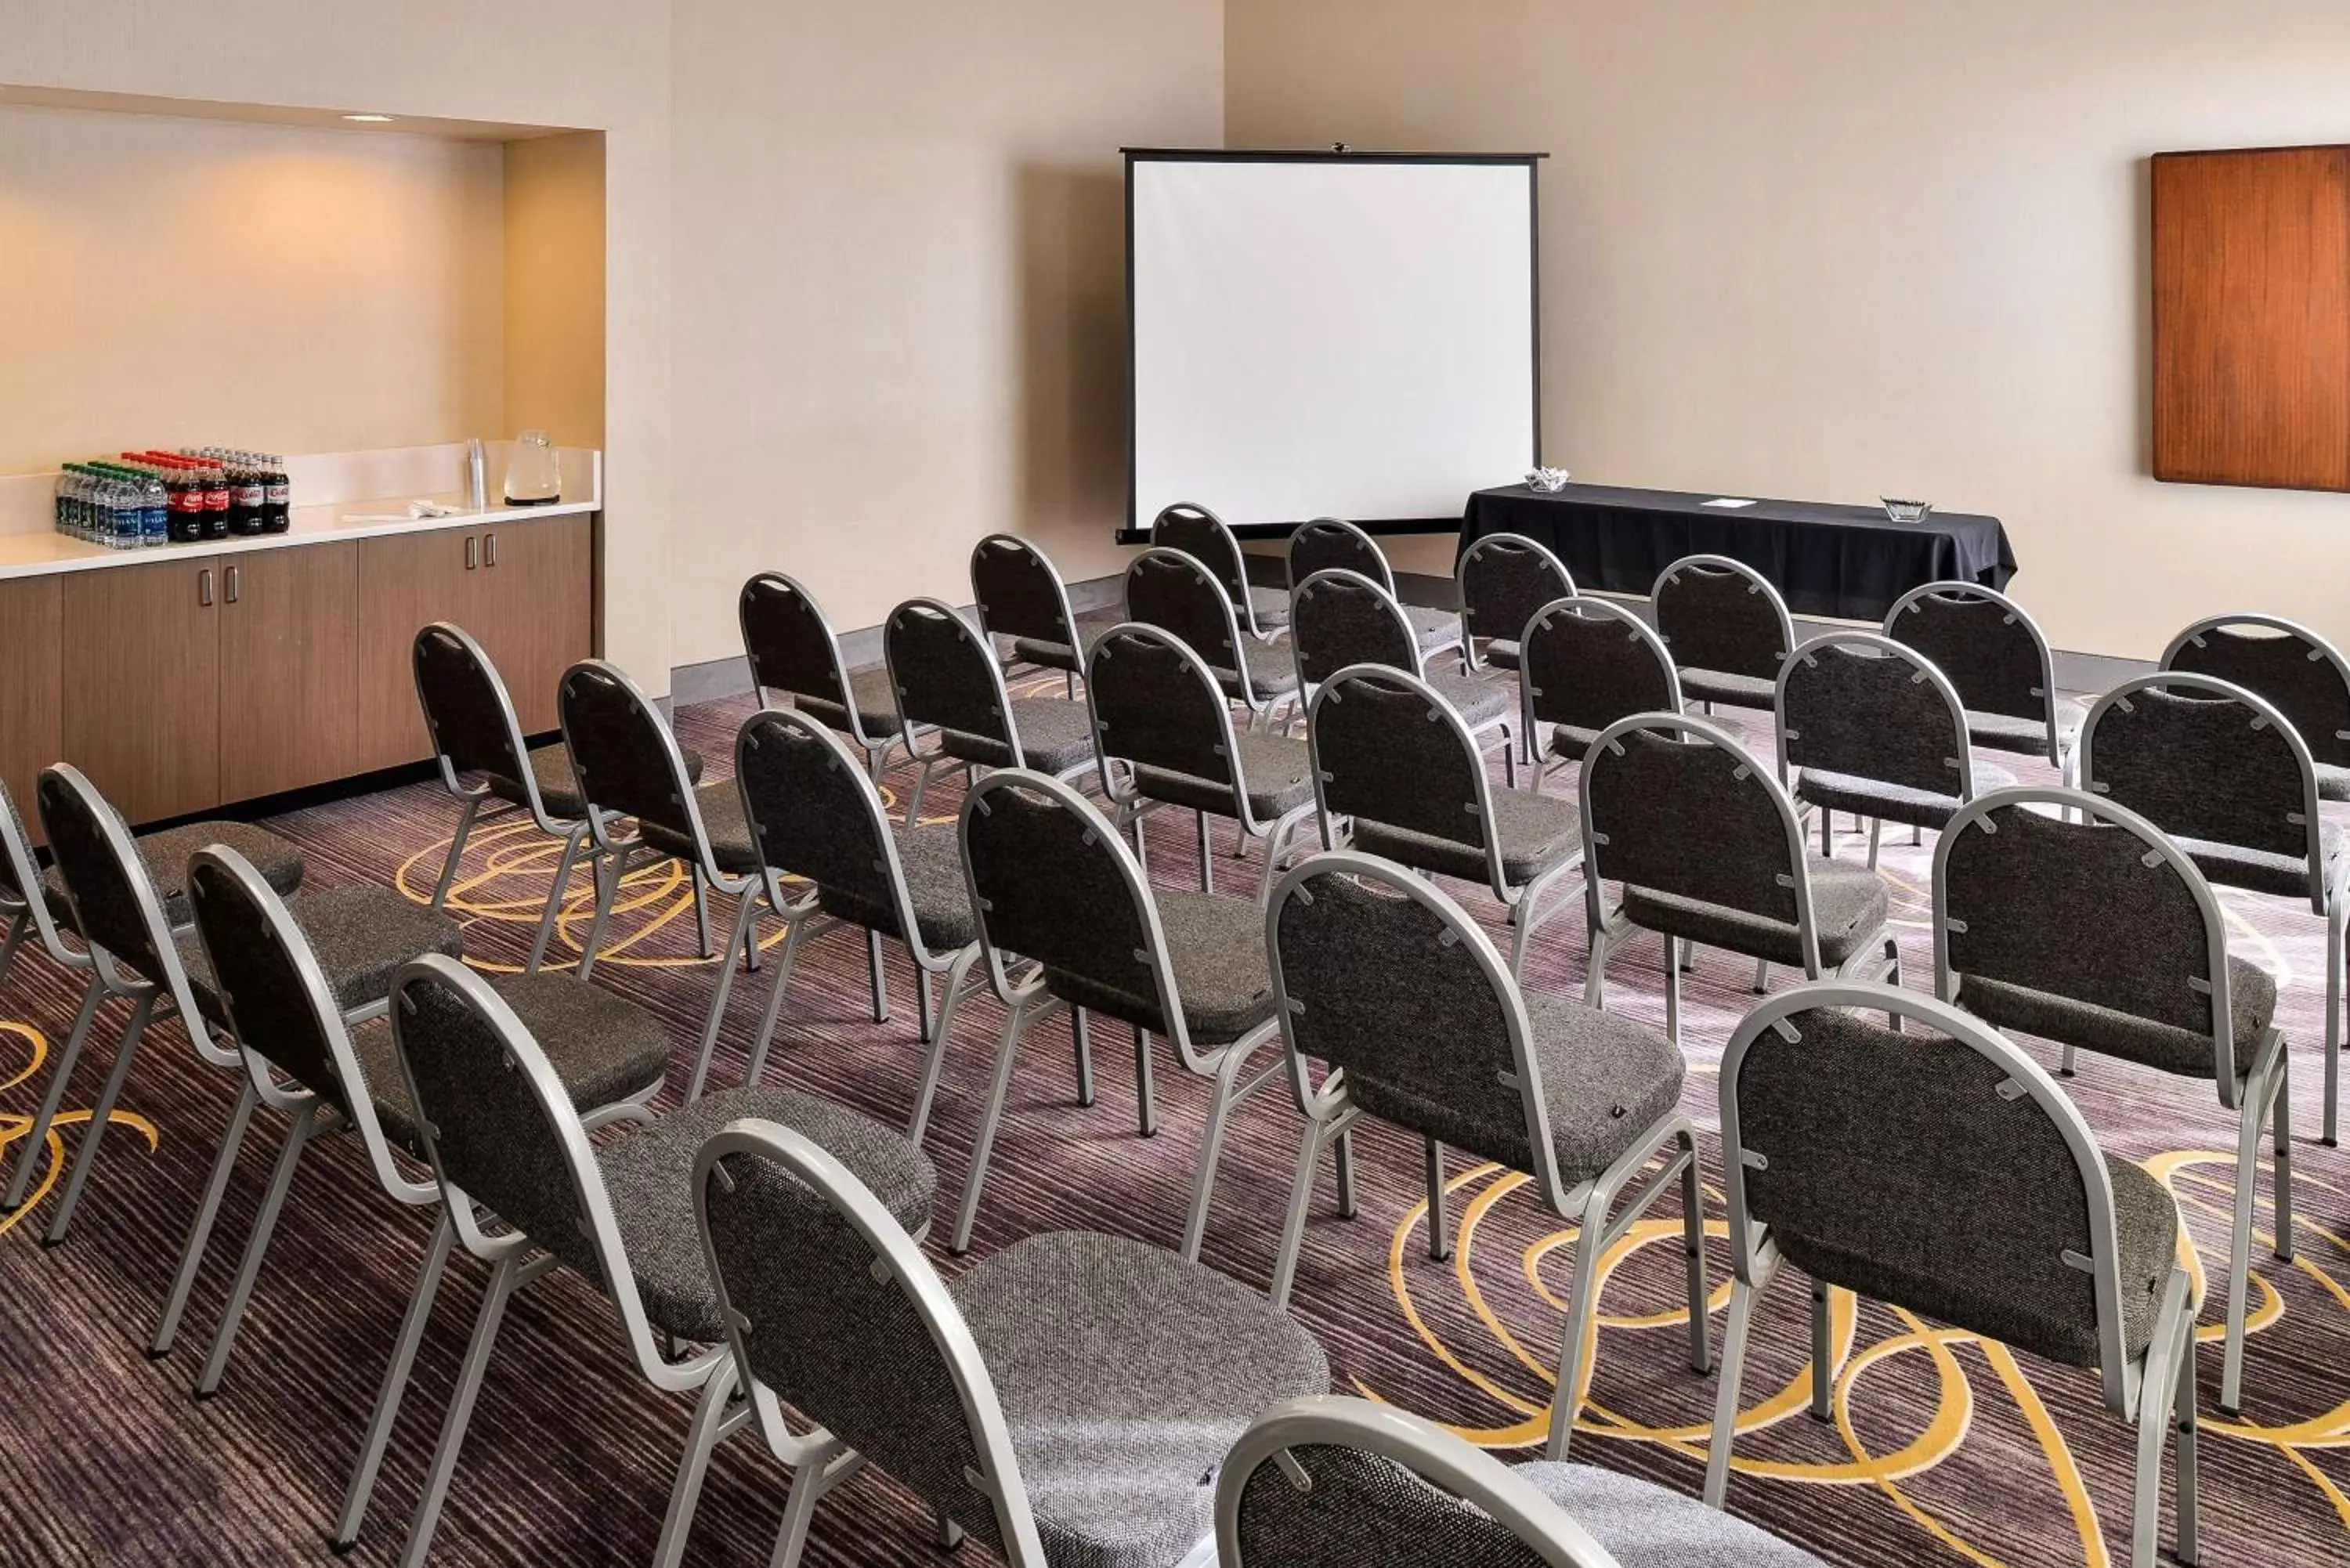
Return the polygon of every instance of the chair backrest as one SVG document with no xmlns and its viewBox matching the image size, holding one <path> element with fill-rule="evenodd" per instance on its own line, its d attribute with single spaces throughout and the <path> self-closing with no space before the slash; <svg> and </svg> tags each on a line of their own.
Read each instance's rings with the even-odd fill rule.
<svg viewBox="0 0 2350 1568">
<path fill-rule="evenodd" d="M 909 724 L 930 724 L 957 733 L 988 765 L 1009 765 L 1021 760 L 1016 727 L 1001 666 L 984 639 L 954 607 L 934 598 L 917 598 L 897 606 L 884 624 L 884 657 L 903 722 Z"/>
<path fill-rule="evenodd" d="M 1218 1472 L 1216 1511 L 1219 1568 L 1292 1568 L 1309 1563 L 1345 1568 L 1373 1562 L 1473 1565 L 1477 1568 L 1617 1568 L 1617 1561 L 1568 1514 L 1502 1462 L 1432 1423 L 1388 1405 L 1337 1395 L 1286 1401 L 1261 1414 L 1232 1449 Z"/>
<path fill-rule="evenodd" d="M 1472 639 L 1516 642 L 1523 637 L 1526 625 L 1544 606 L 1577 593 L 1571 576 L 1554 553 L 1534 540 L 1519 535 L 1499 534 L 1480 537 L 1462 555 L 1455 571 L 1465 633 Z"/>
<path fill-rule="evenodd" d="M 1503 887 L 1498 836 L 1488 829 L 1493 816 L 1492 792 L 1479 750 L 1456 710 L 1420 678 L 1384 666 L 1351 666 L 1334 673 L 1317 691 L 1309 711 L 1307 736 L 1325 845 L 1332 845 L 1336 817 L 1352 816 L 1460 844 L 1486 855 L 1490 878 L 1497 891 Z"/>
<path fill-rule="evenodd" d="M 2114 1194 L 2106 1161 L 2078 1109 L 2032 1057 L 1979 1020 L 1912 990 L 1833 982 L 1797 986 L 1758 1005 L 1737 1028 L 1722 1059 L 1719 1090 L 1734 1268 L 1750 1280 L 1760 1226 L 1805 1273 L 2071 1365 L 2103 1366 L 2108 1403 L 2119 1409 L 2126 1366 Z M 1864 1008 L 1925 1026 L 1899 1033 L 1858 1011 Z M 2079 1325 L 2077 1333 L 2048 1332 L 2052 1322 Z"/>
<path fill-rule="evenodd" d="M 1242 621 L 1252 625 L 1244 556 L 1229 526 L 1210 508 L 1192 503 L 1177 503 L 1163 509 L 1154 520 L 1149 533 L 1152 547 L 1177 550 L 1201 563 L 1222 587 Z"/>
<path fill-rule="evenodd" d="M 1578 783 L 1588 895 L 1596 911 L 1602 880 L 1733 910 L 1798 929 L 1808 971 L 1817 972 L 1816 938 L 1801 825 L 1783 786 L 1728 731 L 1693 715 L 1641 714 L 1622 720 L 1601 733 L 1586 756 Z"/>
<path fill-rule="evenodd" d="M 2294 724 L 2316 763 L 2350 767 L 2350 665 L 2332 644 L 2305 626 L 2283 618 L 2253 613 L 2236 613 L 2206 618 L 2187 628 L 2165 649 L 2161 669 L 2206 675 L 2230 681 L 2264 698 Z"/>
<path fill-rule="evenodd" d="M 1107 763 L 1117 761 L 1184 776 L 1219 790 L 1219 808 L 1246 820 L 1247 795 L 1238 767 L 1238 743 L 1229 704 L 1207 665 L 1194 650 L 1161 628 L 1123 622 L 1100 636 L 1087 659 L 1086 675 L 1101 778 L 1116 778 Z"/>
<path fill-rule="evenodd" d="M 172 990 L 182 972 L 169 923 L 144 862 L 119 813 L 76 767 L 59 763 L 41 772 L 36 784 L 36 807 L 78 931 L 87 942 L 100 949 L 151 983 Z M 204 1033 L 191 1021 L 192 1033 Z"/>
<path fill-rule="evenodd" d="M 773 572 L 755 575 L 743 585 L 738 606 L 740 626 L 755 693 L 781 692 L 829 725 L 866 739 L 834 629 L 812 595 L 796 579 Z"/>
<path fill-rule="evenodd" d="M 1945 675 L 1969 711 L 2051 722 L 2056 696 L 2052 651 L 2039 626 L 2019 604 L 1997 591 L 1967 582 L 1935 582 L 1913 589 L 1896 601 L 1881 626 L 1883 635 L 1921 654 Z"/>
<path fill-rule="evenodd" d="M 40 869 L 26 824 L 4 779 L 0 781 L 0 915 L 12 914 L 20 908 L 30 919 L 43 946 L 53 961 L 70 967 L 82 967 L 83 957 L 67 946 L 43 889 Z"/>
<path fill-rule="evenodd" d="M 1483 929 L 1434 884 L 1391 862 L 1353 851 L 1315 855 L 1283 877 L 1268 904 L 1267 934 L 1276 1004 L 1297 1083 L 1305 1084 L 1307 1058 L 1344 1071 L 1347 1098 L 1371 1115 L 1535 1177 L 1547 1200 L 1560 1199 L 1541 1073 L 1523 997 Z"/>
<path fill-rule="evenodd" d="M 1301 689 L 1310 692 L 1339 670 L 1359 664 L 1378 665 L 1416 675 L 1419 673 L 1417 640 L 1407 618 L 1390 594 L 1374 580 L 1351 569 L 1336 568 L 1314 574 L 1297 587 L 1293 597 L 1290 635 Z"/>
<path fill-rule="evenodd" d="M 1658 629 L 1679 669 L 1699 669 L 1762 680 L 1773 679 L 1795 643 L 1792 618 L 1778 590 L 1755 569 L 1727 556 L 1703 555 L 1681 558 L 1667 567 L 1652 591 Z"/>
<path fill-rule="evenodd" d="M 988 636 L 1077 647 L 1075 621 L 1063 579 L 1049 558 L 1032 543 L 1014 535 L 996 533 L 979 541 L 971 557 L 970 573 L 978 614 Z"/>
<path fill-rule="evenodd" d="M 1391 566 L 1370 535 L 1353 523 L 1332 517 L 1321 517 L 1301 524 L 1290 535 L 1285 551 L 1288 582 L 1293 592 L 1311 576 L 1326 570 L 1342 569 L 1360 573 L 1393 595 L 1395 587 Z"/>
<path fill-rule="evenodd" d="M 2168 835 L 2307 860 L 2314 905 L 2323 910 L 2324 867 L 2314 763 L 2298 732 L 2272 705 L 2241 687 L 2210 677 L 2172 672 L 2133 678 L 2103 695 L 2091 709 L 2079 742 L 2082 787 L 2139 813 Z"/>
<path fill-rule="evenodd" d="M 1783 784 L 1795 767 L 1850 775 L 1966 801 L 1973 794 L 1972 762 L 1963 704 L 1947 679 L 1925 658 L 1903 645 L 1874 634 L 1838 632 L 1814 639 L 1790 653 L 1778 673 L 1775 701 L 1780 779 Z"/>
<path fill-rule="evenodd" d="M 653 702 L 619 668 L 599 659 L 579 661 L 566 671 L 558 686 L 558 714 L 564 737 L 598 844 L 606 842 L 606 815 L 633 817 L 693 841 L 700 863 L 708 867 L 713 860 L 691 777 L 673 733 Z"/>
<path fill-rule="evenodd" d="M 1205 566 L 1189 554 L 1154 547 L 1137 556 L 1129 565 L 1123 581 L 1127 620 L 1160 628 L 1199 653 L 1213 671 L 1230 672 L 1242 680 L 1241 690 L 1245 693 L 1246 651 L 1231 600 Z"/>
<path fill-rule="evenodd" d="M 1965 988 L 1975 980 L 2027 988 L 2210 1039 L 2213 1071 L 2228 1099 L 2236 1073 L 2224 918 L 2210 887 L 2190 859 L 2152 823 L 2125 807 L 2078 790 L 2016 787 L 1983 795 L 1952 818 L 1937 842 L 1933 875 L 1937 995 L 1965 1006 Z M 2074 820 L 2035 806 L 2079 815 Z"/>
<path fill-rule="evenodd" d="M 1040 963 L 1058 992 L 1180 1042 L 1187 1039 L 1159 916 L 1132 852 L 1099 810 L 1067 785 L 1032 771 L 1010 768 L 989 774 L 966 794 L 960 819 L 961 849 L 983 946 L 999 996 L 1009 992 L 1008 966 L 1013 955 Z"/>
<path fill-rule="evenodd" d="M 460 774 L 474 773 L 495 774 L 536 794 L 518 721 L 506 688 L 488 655 L 470 634 L 451 623 L 436 622 L 419 629 L 412 647 L 412 665 L 419 702 L 446 783 L 453 791 Z"/>
<path fill-rule="evenodd" d="M 807 714 L 768 709 L 751 715 L 737 733 L 735 778 L 754 843 L 758 844 L 775 908 L 785 907 L 781 877 L 794 875 L 812 883 L 832 902 L 843 905 L 868 928 L 890 931 L 911 942 L 920 941 L 896 844 L 879 790 L 844 742 L 818 720 Z"/>
<path fill-rule="evenodd" d="M 1045 1568 L 1045 1561 L 996 1392 L 964 1319 L 930 1262 L 875 1195 L 829 1153 L 799 1132 L 767 1120 L 733 1122 L 702 1144 L 691 1183 L 702 1243 L 743 1387 L 764 1388 L 826 1429 L 1017 1568 Z"/>
<path fill-rule="evenodd" d="M 1617 603 L 1593 597 L 1568 597 L 1546 605 L 1529 621 L 1521 657 L 1521 680 L 1528 735 L 1536 721 L 1596 732 L 1634 713 L 1681 711 L 1682 702 L 1677 671 L 1660 638 L 1636 614 Z"/>
</svg>

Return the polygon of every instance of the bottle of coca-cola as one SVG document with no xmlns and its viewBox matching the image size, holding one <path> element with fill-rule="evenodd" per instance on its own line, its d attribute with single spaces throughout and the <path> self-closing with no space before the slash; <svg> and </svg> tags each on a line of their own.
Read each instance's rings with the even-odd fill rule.
<svg viewBox="0 0 2350 1568">
<path fill-rule="evenodd" d="M 290 479 L 282 456 L 263 455 L 257 463 L 263 472 L 265 490 L 265 532 L 277 534 L 286 533 L 290 527 Z"/>
<path fill-rule="evenodd" d="M 258 466 L 248 455 L 239 453 L 226 459 L 232 488 L 230 524 L 232 534 L 256 536 L 266 530 L 265 480 Z"/>
</svg>

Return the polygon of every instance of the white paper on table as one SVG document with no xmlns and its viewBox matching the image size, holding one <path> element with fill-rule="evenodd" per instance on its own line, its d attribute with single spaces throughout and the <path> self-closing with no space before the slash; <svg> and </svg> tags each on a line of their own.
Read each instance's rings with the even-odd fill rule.
<svg viewBox="0 0 2350 1568">
<path fill-rule="evenodd" d="M 1757 504 L 1753 499 L 1718 497 L 1700 504 L 1703 507 L 1723 509 L 1741 509 L 1750 507 Z"/>
</svg>

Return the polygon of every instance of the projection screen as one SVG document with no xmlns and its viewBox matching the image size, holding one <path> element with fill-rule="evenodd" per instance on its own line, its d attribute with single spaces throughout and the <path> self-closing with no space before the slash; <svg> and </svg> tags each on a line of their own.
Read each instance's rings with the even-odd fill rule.
<svg viewBox="0 0 2350 1568">
<path fill-rule="evenodd" d="M 1128 151 L 1130 358 L 1128 527 L 1146 527 L 1162 507 L 1180 500 L 1206 504 L 1237 527 L 1284 526 L 1324 514 L 1388 527 L 1454 525 L 1471 490 L 1515 481 L 1539 460 L 1536 178 L 1539 156 Z"/>
</svg>

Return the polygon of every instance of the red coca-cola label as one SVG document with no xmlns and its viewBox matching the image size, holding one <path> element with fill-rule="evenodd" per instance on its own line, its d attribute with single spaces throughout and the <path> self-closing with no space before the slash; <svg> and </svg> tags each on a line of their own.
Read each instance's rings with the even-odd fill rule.
<svg viewBox="0 0 2350 1568">
<path fill-rule="evenodd" d="M 206 498 L 204 493 L 192 488 L 184 488 L 172 491 L 169 495 L 169 505 L 172 510 L 182 512 L 201 512 L 206 508 Z"/>
</svg>

